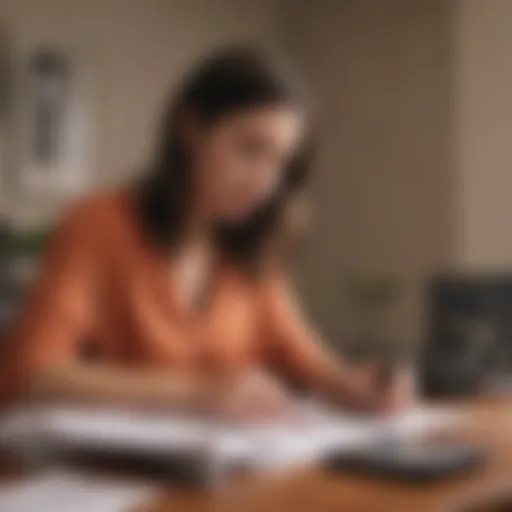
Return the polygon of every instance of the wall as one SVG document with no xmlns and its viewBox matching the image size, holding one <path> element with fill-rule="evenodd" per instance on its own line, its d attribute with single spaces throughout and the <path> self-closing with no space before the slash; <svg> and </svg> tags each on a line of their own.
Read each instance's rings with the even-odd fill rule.
<svg viewBox="0 0 512 512">
<path fill-rule="evenodd" d="M 511 0 L 351 0 L 318 2 L 315 9 L 308 0 L 288 1 L 288 40 L 312 81 L 319 98 L 323 130 L 320 160 L 315 179 L 317 227 L 309 254 L 302 267 L 301 280 L 314 316 L 334 340 L 351 335 L 353 317 L 340 296 L 345 275 L 395 275 L 407 285 L 401 303 L 389 317 L 388 332 L 399 338 L 418 338 L 422 331 L 422 285 L 435 268 L 445 267 L 494 270 L 512 268 L 512 238 L 510 234 L 512 175 L 512 145 L 509 138 L 512 131 L 512 4 Z"/>
<path fill-rule="evenodd" d="M 384 335 L 407 341 L 417 341 L 422 332 L 423 284 L 432 271 L 454 261 L 454 238 L 452 97 L 451 4 L 441 0 L 347 0 L 338 2 L 320 1 L 313 10 L 309 1 L 289 1 L 289 42 L 312 81 L 319 100 L 322 131 L 319 165 L 315 177 L 316 229 L 308 255 L 302 267 L 302 285 L 313 315 L 332 339 L 340 340 L 354 333 L 353 316 L 342 297 L 348 276 L 391 276 L 402 284 L 401 298 L 389 313 Z"/>
<path fill-rule="evenodd" d="M 222 43 L 248 39 L 273 44 L 279 36 L 279 20 L 277 2 L 264 0 L 172 0 L 0 0 L 0 23 L 10 29 L 19 53 L 40 43 L 61 45 L 75 53 L 91 68 L 93 93 L 95 106 L 94 157 L 92 173 L 97 184 L 106 185 L 117 182 L 135 171 L 144 161 L 151 148 L 160 107 L 164 98 L 192 59 Z M 60 210 L 60 205 L 11 200 L 8 208 L 18 217 L 38 222 Z M 4 207 L 12 194 L 0 190 L 0 211 L 3 199 Z"/>
<path fill-rule="evenodd" d="M 512 237 L 510 233 L 510 222 L 512 218 L 512 146 L 511 142 L 512 124 L 512 61 L 510 57 L 512 46 L 512 3 L 508 0 L 464 0 L 457 3 L 456 33 L 457 72 L 457 177 L 459 184 L 457 201 L 458 209 L 458 261 L 461 266 L 473 268 L 510 268 L 512 264 Z"/>
</svg>

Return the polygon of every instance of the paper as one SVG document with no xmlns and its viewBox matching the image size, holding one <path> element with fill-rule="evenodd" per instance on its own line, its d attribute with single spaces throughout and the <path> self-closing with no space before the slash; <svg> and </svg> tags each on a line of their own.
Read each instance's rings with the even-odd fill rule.
<svg viewBox="0 0 512 512">
<path fill-rule="evenodd" d="M 142 503 L 149 501 L 154 490 L 148 485 L 125 481 L 113 480 L 76 473 L 55 470 L 38 475 L 22 482 L 0 487 L 0 511 L 7 512 L 125 512 Z"/>
<path fill-rule="evenodd" d="M 272 468 L 288 467 L 321 459 L 333 451 L 340 452 L 392 439 L 408 440 L 424 434 L 447 429 L 461 423 L 463 415 L 459 410 L 421 407 L 387 417 L 363 416 L 326 410 L 320 406 L 308 404 L 299 421 L 263 426 L 240 428 L 227 428 L 217 440 L 217 451 L 220 457 L 226 460 L 240 456 L 244 450 L 247 464 L 256 467 Z"/>
<path fill-rule="evenodd" d="M 19 439 L 40 440 L 49 443 L 61 443 L 108 448 L 112 450 L 151 453 L 171 453 L 178 447 L 185 449 L 202 447 L 207 440 L 207 433 L 211 430 L 207 423 L 171 414 L 156 414 L 116 410 L 49 406 L 37 408 L 21 408 L 4 415 L 0 420 L 0 439 L 9 442 Z"/>
<path fill-rule="evenodd" d="M 460 422 L 460 413 L 452 410 L 420 407 L 391 417 L 360 416 L 346 413 L 334 412 L 314 403 L 303 402 L 299 417 L 268 424 L 248 425 L 224 424 L 171 414 L 146 414 L 126 411 L 88 410 L 73 408 L 52 408 L 14 413 L 0 422 L 0 437 L 11 444 L 29 439 L 57 448 L 64 443 L 68 447 L 103 449 L 131 455 L 142 454 L 157 457 L 171 457 L 177 454 L 187 453 L 204 456 L 206 461 L 220 467 L 243 464 L 249 467 L 283 467 L 316 460 L 332 450 L 340 451 L 391 438 L 403 439 L 446 428 Z"/>
</svg>

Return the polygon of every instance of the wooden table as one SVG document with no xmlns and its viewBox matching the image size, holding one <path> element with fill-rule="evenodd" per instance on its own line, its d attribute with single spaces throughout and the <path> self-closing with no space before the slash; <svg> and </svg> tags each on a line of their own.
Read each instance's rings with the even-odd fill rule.
<svg viewBox="0 0 512 512">
<path fill-rule="evenodd" d="M 317 469 L 305 469 L 281 475 L 272 475 L 248 478 L 244 481 L 232 482 L 214 491 L 202 494 L 172 490 L 158 499 L 151 506 L 140 509 L 146 512 L 304 512 L 420 512 L 474 510 L 469 506 L 479 500 L 488 503 L 501 500 L 502 495 L 510 496 L 512 503 L 512 399 L 477 399 L 466 406 L 470 414 L 470 421 L 454 435 L 457 439 L 477 442 L 489 450 L 488 464 L 470 475 L 431 484 L 409 484 L 387 481 L 376 478 L 333 474 Z M 483 510 L 495 510 L 485 506 Z"/>
<path fill-rule="evenodd" d="M 302 469 L 281 474 L 253 476 L 223 484 L 214 490 L 201 493 L 170 488 L 155 498 L 154 502 L 133 508 L 137 512 L 358 512 L 420 512 L 453 511 L 474 512 L 468 506 L 478 500 L 486 501 L 507 494 L 512 499 L 512 399 L 484 398 L 462 405 L 469 411 L 469 422 L 452 435 L 457 439 L 476 442 L 489 450 L 488 463 L 468 476 L 454 478 L 433 484 L 409 484 L 383 480 L 375 477 L 364 477 L 338 473 L 334 474 L 314 468 Z M 496 509 L 483 507 L 485 511 Z M 512 510 L 512 506 L 504 510 Z"/>
</svg>

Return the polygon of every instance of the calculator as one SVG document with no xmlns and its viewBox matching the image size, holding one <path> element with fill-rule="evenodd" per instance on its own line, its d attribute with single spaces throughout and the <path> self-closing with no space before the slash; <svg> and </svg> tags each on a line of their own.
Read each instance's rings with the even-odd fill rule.
<svg viewBox="0 0 512 512">
<path fill-rule="evenodd" d="M 370 446 L 349 452 L 332 453 L 326 456 L 324 463 L 328 470 L 372 474 L 397 479 L 421 482 L 446 478 L 450 476 L 469 472 L 481 466 L 485 461 L 486 455 L 485 450 L 478 446 L 467 444 L 429 441 L 425 442 L 396 442 Z"/>
</svg>

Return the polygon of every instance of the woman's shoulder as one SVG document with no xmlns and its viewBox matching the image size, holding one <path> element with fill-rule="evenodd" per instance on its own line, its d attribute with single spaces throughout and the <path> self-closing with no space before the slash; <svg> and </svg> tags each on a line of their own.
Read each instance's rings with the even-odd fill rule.
<svg viewBox="0 0 512 512">
<path fill-rule="evenodd" d="M 107 241 L 117 239 L 116 233 L 122 231 L 122 226 L 126 224 L 125 216 L 127 216 L 124 212 L 125 192 L 121 190 L 99 192 L 84 196 L 76 200 L 69 205 L 61 217 L 60 221 L 56 223 L 52 239 L 55 245 L 60 246 L 74 245 L 87 246 L 91 251 L 95 246 L 104 247 L 111 244 Z"/>
<path fill-rule="evenodd" d="M 62 216 L 59 224 L 61 229 L 69 229 L 74 231 L 98 233 L 111 230 L 113 222 L 120 217 L 125 217 L 126 192 L 120 189 L 112 191 L 98 192 L 83 196 L 70 204 Z"/>
<path fill-rule="evenodd" d="M 68 207 L 63 217 L 64 221 L 83 222 L 104 219 L 116 214 L 120 209 L 125 200 L 124 198 L 125 194 L 125 190 L 117 190 L 92 193 L 81 197 L 72 202 Z M 98 224 L 95 228 L 102 228 Z"/>
</svg>

